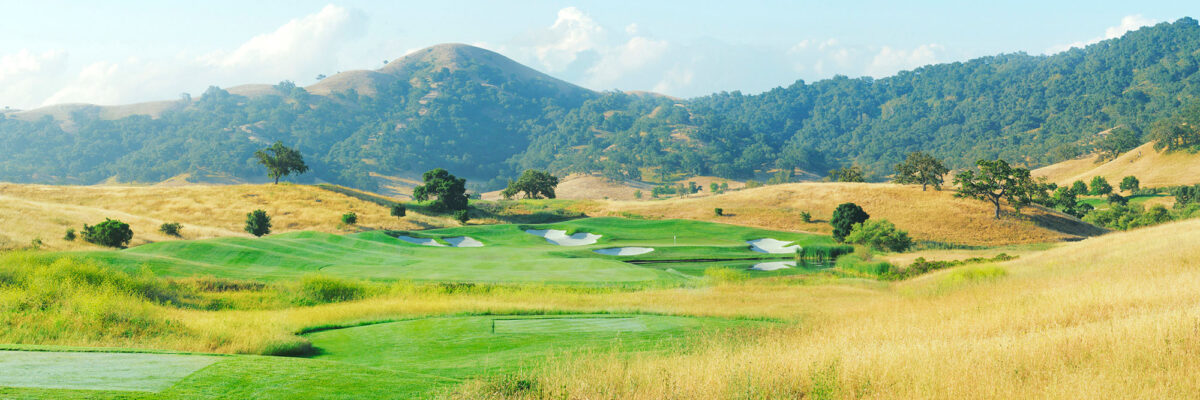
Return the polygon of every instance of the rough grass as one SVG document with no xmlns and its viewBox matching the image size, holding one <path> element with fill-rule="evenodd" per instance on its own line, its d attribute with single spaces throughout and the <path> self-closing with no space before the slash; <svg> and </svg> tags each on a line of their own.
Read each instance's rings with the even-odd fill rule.
<svg viewBox="0 0 1200 400">
<path fill-rule="evenodd" d="M 1137 176 L 1142 187 L 1161 187 L 1200 184 L 1200 174 L 1195 173 L 1200 170 L 1200 155 L 1185 151 L 1166 153 L 1155 151 L 1152 143 L 1147 143 L 1121 155 L 1117 158 L 1104 163 L 1098 163 L 1097 155 L 1062 162 L 1034 170 L 1034 176 L 1043 177 L 1060 185 L 1068 185 L 1077 180 L 1088 182 L 1095 176 L 1104 176 L 1115 188 L 1125 176 Z"/>
<path fill-rule="evenodd" d="M 340 226 L 340 215 L 355 211 L 360 221 L 353 229 L 421 229 L 459 225 L 448 218 L 426 216 L 412 210 L 406 218 L 390 217 L 389 209 L 374 202 L 306 185 L 196 185 L 172 187 L 150 186 L 59 186 L 12 184 L 0 183 L 0 249 L 26 247 L 37 236 L 49 249 L 71 249 L 96 248 L 80 240 L 67 241 L 63 239 L 66 228 L 80 229 L 84 223 L 94 224 L 107 218 L 118 219 L 130 224 L 134 233 L 133 246 L 155 241 L 177 240 L 181 238 L 163 234 L 157 230 L 163 222 L 179 222 L 183 224 L 183 240 L 230 236 L 248 236 L 243 230 L 246 213 L 260 208 L 272 215 L 273 233 L 307 230 L 344 234 L 349 228 Z"/>
<path fill-rule="evenodd" d="M 798 319 L 803 323 L 738 342 L 725 338 L 709 341 L 701 350 L 686 354 L 650 355 L 631 361 L 600 355 L 577 358 L 570 363 L 550 365 L 526 377 L 533 389 L 515 394 L 498 392 L 493 384 L 473 383 L 461 386 L 458 398 L 651 398 L 660 399 L 753 398 L 1062 398 L 1097 398 L 1115 395 L 1132 398 L 1188 398 L 1200 389 L 1196 373 L 1200 359 L 1200 221 L 1186 221 L 1130 232 L 1113 234 L 1063 246 L 1006 263 L 954 268 L 900 283 L 877 287 L 838 284 L 786 288 L 753 284 L 716 287 L 725 301 L 717 305 L 692 292 L 658 299 L 652 292 L 633 295 L 661 309 L 703 309 L 705 313 L 769 314 Z"/>
<path fill-rule="evenodd" d="M 1072 240 L 1100 234 L 1106 231 L 1059 213 L 1036 207 L 1024 208 L 1021 217 L 1008 216 L 1000 220 L 993 219 L 993 210 L 989 204 L 974 200 L 954 198 L 952 190 L 934 191 L 921 191 L 919 186 L 887 184 L 849 183 L 796 183 L 748 189 L 714 196 L 656 201 L 597 201 L 583 202 L 570 206 L 591 215 L 635 215 L 647 218 L 679 218 L 737 224 L 772 229 L 830 233 L 829 219 L 839 203 L 853 202 L 861 206 L 874 218 L 887 219 L 911 234 L 915 239 L 974 245 L 1002 245 Z M 807 211 L 813 215 L 812 223 L 804 223 L 799 213 Z M 724 208 L 725 216 L 715 216 L 711 211 L 716 207 Z"/>
</svg>

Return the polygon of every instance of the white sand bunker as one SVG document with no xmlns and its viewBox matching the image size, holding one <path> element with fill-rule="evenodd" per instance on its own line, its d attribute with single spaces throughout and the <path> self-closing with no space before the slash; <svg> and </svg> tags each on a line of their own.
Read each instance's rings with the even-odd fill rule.
<svg viewBox="0 0 1200 400">
<path fill-rule="evenodd" d="M 756 264 L 749 269 L 753 270 L 766 271 L 771 271 L 790 268 L 795 267 L 796 263 L 789 261 L 785 261 L 781 262 L 768 262 L 760 263 Z"/>
<path fill-rule="evenodd" d="M 598 235 L 584 232 L 580 232 L 573 235 L 566 235 L 566 231 L 562 230 L 527 230 L 524 232 L 545 238 L 549 242 L 556 245 L 565 246 L 578 246 L 595 244 L 602 235 Z"/>
<path fill-rule="evenodd" d="M 801 246 L 793 245 L 788 246 L 791 242 L 778 240 L 770 238 L 764 238 L 755 240 L 747 241 L 753 251 L 764 253 L 779 254 L 794 254 Z"/>
<path fill-rule="evenodd" d="M 462 237 L 458 237 L 444 238 L 443 240 L 450 244 L 450 246 L 455 247 L 482 247 L 485 245 L 483 243 L 473 238 L 464 236 Z"/>
<path fill-rule="evenodd" d="M 621 247 L 617 248 L 610 248 L 593 250 L 596 253 L 614 256 L 628 256 L 646 254 L 654 251 L 654 248 L 640 247 Z"/>
<path fill-rule="evenodd" d="M 396 238 L 403 241 L 414 244 L 428 246 L 443 247 L 447 245 L 439 243 L 435 239 L 418 238 L 407 236 L 397 236 Z"/>
</svg>

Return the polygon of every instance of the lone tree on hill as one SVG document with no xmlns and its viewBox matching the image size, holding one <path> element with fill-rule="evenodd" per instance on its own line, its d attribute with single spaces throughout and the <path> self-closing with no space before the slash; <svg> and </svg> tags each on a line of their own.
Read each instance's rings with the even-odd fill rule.
<svg viewBox="0 0 1200 400">
<path fill-rule="evenodd" d="M 273 179 L 276 185 L 280 178 L 294 173 L 299 174 L 307 172 L 308 168 L 304 162 L 301 154 L 297 150 L 284 146 L 281 141 L 276 141 L 272 146 L 255 152 L 258 161 L 268 169 L 268 176 Z"/>
<path fill-rule="evenodd" d="M 1099 151 L 1101 160 L 1109 160 L 1117 158 L 1123 153 L 1133 149 L 1142 144 L 1141 135 L 1131 129 L 1124 127 L 1118 127 L 1111 130 L 1096 142 L 1096 147 Z"/>
<path fill-rule="evenodd" d="M 1094 195 L 1101 196 L 1110 194 L 1113 190 L 1112 186 L 1108 182 L 1104 177 L 1100 176 L 1096 176 L 1091 180 L 1089 194 Z"/>
<path fill-rule="evenodd" d="M 928 186 L 932 186 L 939 191 L 944 180 L 944 175 L 948 173 L 949 169 L 939 160 L 928 154 L 923 152 L 914 152 L 909 154 L 904 162 L 900 163 L 895 166 L 896 174 L 895 182 L 903 184 L 920 184 L 924 192 Z"/>
<path fill-rule="evenodd" d="M 1080 196 L 1087 195 L 1089 191 L 1086 183 L 1080 180 L 1076 180 L 1078 181 L 1073 182 L 1071 186 L 1071 190 L 1076 196 Z"/>
<path fill-rule="evenodd" d="M 1031 203 L 1043 186 L 1034 181 L 1028 169 L 1010 166 L 1005 160 L 978 160 L 977 164 L 979 171 L 967 170 L 957 174 L 954 181 L 959 187 L 955 197 L 974 198 L 992 203 L 995 208 L 995 218 L 999 220 L 1001 213 L 1001 200 L 1006 201 L 1016 209 Z"/>
<path fill-rule="evenodd" d="M 517 194 L 521 192 L 525 193 L 524 198 L 538 199 L 543 197 L 551 199 L 556 198 L 555 189 L 559 182 L 558 178 L 545 171 L 535 170 L 530 169 L 524 171 L 517 181 L 509 181 L 508 186 L 501 193 L 505 199 L 510 199 Z"/>
<path fill-rule="evenodd" d="M 833 213 L 830 223 L 833 227 L 833 236 L 836 241 L 841 242 L 845 240 L 846 236 L 850 234 L 855 224 L 860 224 L 868 220 L 870 216 L 859 206 L 853 203 L 843 203 L 838 206 Z"/>
<path fill-rule="evenodd" d="M 425 201 L 436 196 L 436 201 L 432 204 L 432 208 L 439 211 L 449 211 L 466 210 L 468 206 L 468 198 L 466 194 L 465 179 L 456 177 L 444 169 L 438 168 L 423 173 L 424 184 L 415 187 L 413 191 L 413 198 L 418 201 Z"/>
<path fill-rule="evenodd" d="M 264 210 L 255 210 L 252 212 L 247 214 L 246 224 L 244 228 L 245 231 L 259 237 L 270 233 L 271 227 L 271 219 Z"/>
<path fill-rule="evenodd" d="M 836 182 L 866 182 L 865 175 L 861 168 L 857 166 L 853 166 L 849 167 L 844 167 L 829 171 L 830 179 Z"/>
<path fill-rule="evenodd" d="M 94 226 L 84 225 L 82 232 L 82 236 L 85 241 L 99 245 L 118 248 L 122 248 L 126 247 L 133 237 L 133 233 L 128 224 L 120 221 L 106 218 L 106 220 Z"/>
<path fill-rule="evenodd" d="M 1122 179 L 1119 185 L 1120 189 L 1132 193 L 1140 189 L 1140 181 L 1134 176 L 1127 176 Z"/>
<path fill-rule="evenodd" d="M 390 210 L 391 215 L 397 217 L 406 217 L 406 208 L 403 204 L 397 203 L 392 203 Z"/>
</svg>

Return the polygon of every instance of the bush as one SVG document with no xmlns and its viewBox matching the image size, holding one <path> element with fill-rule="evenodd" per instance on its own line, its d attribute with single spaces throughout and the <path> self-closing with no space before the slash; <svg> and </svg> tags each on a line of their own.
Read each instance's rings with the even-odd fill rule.
<svg viewBox="0 0 1200 400">
<path fill-rule="evenodd" d="M 870 261 L 864 260 L 857 255 L 847 255 L 838 258 L 835 266 L 839 269 L 847 271 L 854 271 L 869 275 L 880 276 L 884 276 L 890 273 L 894 270 L 894 266 L 885 261 Z"/>
<path fill-rule="evenodd" d="M 470 218 L 468 210 L 458 210 L 454 212 L 454 218 L 460 222 L 465 225 Z"/>
<path fill-rule="evenodd" d="M 714 208 L 714 212 L 716 216 L 722 216 L 723 214 L 723 209 L 721 208 Z"/>
<path fill-rule="evenodd" d="M 851 231 L 854 225 L 864 222 L 869 219 L 869 215 L 860 207 L 853 203 L 843 203 L 836 208 L 830 222 L 833 227 L 833 236 L 836 241 L 842 242 Z"/>
<path fill-rule="evenodd" d="M 74 241 L 76 238 L 76 230 L 73 228 L 67 228 L 65 233 L 64 240 L 69 241 Z"/>
<path fill-rule="evenodd" d="M 264 210 L 255 210 L 252 212 L 247 214 L 246 224 L 244 228 L 245 231 L 259 237 L 270 233 L 272 224 L 271 223 L 271 219 Z"/>
<path fill-rule="evenodd" d="M 397 217 L 406 217 L 406 208 L 403 204 L 397 203 L 393 203 L 390 209 L 390 215 Z"/>
<path fill-rule="evenodd" d="M 638 199 L 642 199 L 643 194 L 642 193 L 640 190 L 635 190 L 634 195 L 635 198 Z"/>
<path fill-rule="evenodd" d="M 94 226 L 90 226 L 85 224 L 82 233 L 83 239 L 87 242 L 109 247 L 122 248 L 126 247 L 133 237 L 133 233 L 128 224 L 119 221 L 105 218 L 106 220 Z"/>
<path fill-rule="evenodd" d="M 1115 204 L 1124 205 L 1128 204 L 1129 199 L 1120 195 L 1120 194 L 1114 192 L 1109 194 L 1106 201 L 1110 204 Z"/>
<path fill-rule="evenodd" d="M 342 215 L 341 218 L 342 223 L 349 225 L 356 224 L 357 220 L 357 216 L 355 212 L 349 212 Z"/>
<path fill-rule="evenodd" d="M 367 286 L 363 283 L 351 280 L 316 274 L 312 274 L 302 277 L 295 303 L 302 305 L 312 305 L 354 300 L 364 297 L 367 291 Z"/>
<path fill-rule="evenodd" d="M 177 222 L 167 222 L 160 225 L 159 230 L 161 233 L 172 236 L 180 237 L 181 235 L 182 225 Z"/>
<path fill-rule="evenodd" d="M 806 211 L 802 211 L 798 214 L 803 222 L 808 223 L 812 222 L 812 218 L 811 213 L 810 213 Z"/>
<path fill-rule="evenodd" d="M 899 230 L 890 222 L 886 220 L 870 220 L 859 224 L 855 224 L 850 234 L 844 238 L 846 242 L 865 245 L 875 250 L 887 250 L 895 252 L 902 252 L 910 249 L 913 243 L 906 231 Z"/>
</svg>

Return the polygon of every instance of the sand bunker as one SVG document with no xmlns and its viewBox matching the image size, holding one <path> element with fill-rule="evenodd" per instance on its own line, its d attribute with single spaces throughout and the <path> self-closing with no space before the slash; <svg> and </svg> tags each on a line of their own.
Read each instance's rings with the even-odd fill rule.
<svg viewBox="0 0 1200 400">
<path fill-rule="evenodd" d="M 483 243 L 473 238 L 464 236 L 462 237 L 458 237 L 446 238 L 442 239 L 451 245 L 449 246 L 456 247 L 484 247 Z"/>
<path fill-rule="evenodd" d="M 792 242 L 778 240 L 770 238 L 764 238 L 755 240 L 747 241 L 753 251 L 764 253 L 777 254 L 793 254 L 801 247 L 797 245 L 786 246 Z"/>
<path fill-rule="evenodd" d="M 796 263 L 789 261 L 783 261 L 781 262 L 768 262 L 760 263 L 756 264 L 750 268 L 751 270 L 768 271 L 772 271 L 781 269 L 785 269 L 795 267 Z"/>
<path fill-rule="evenodd" d="M 545 238 L 549 242 L 556 245 L 565 246 L 578 246 L 595 244 L 602 235 L 598 235 L 584 232 L 580 232 L 573 235 L 566 235 L 566 231 L 562 230 L 527 230 L 524 232 Z"/>
<path fill-rule="evenodd" d="M 610 248 L 593 250 L 595 253 L 614 256 L 629 256 L 649 253 L 654 251 L 654 248 L 640 247 L 621 247 L 617 248 Z"/>
<path fill-rule="evenodd" d="M 439 243 L 433 239 L 420 238 L 416 238 L 408 236 L 397 236 L 397 239 L 410 243 L 419 245 L 441 247 L 446 247 L 446 245 Z"/>
</svg>

